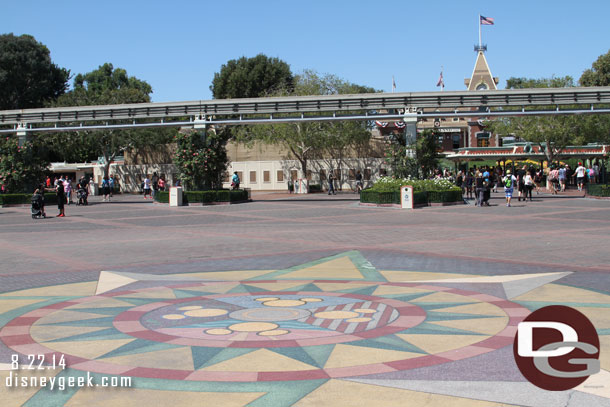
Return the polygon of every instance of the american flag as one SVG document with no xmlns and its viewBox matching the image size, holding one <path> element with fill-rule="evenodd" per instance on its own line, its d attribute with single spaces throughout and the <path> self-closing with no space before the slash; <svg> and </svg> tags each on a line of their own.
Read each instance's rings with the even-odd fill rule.
<svg viewBox="0 0 610 407">
<path fill-rule="evenodd" d="M 494 18 L 484 17 L 485 16 L 480 16 L 480 24 L 485 25 L 494 25 Z"/>
<path fill-rule="evenodd" d="M 441 71 L 439 79 L 436 85 L 437 87 L 440 86 L 443 88 L 444 88 L 444 84 L 443 75 L 442 71 Z"/>
</svg>

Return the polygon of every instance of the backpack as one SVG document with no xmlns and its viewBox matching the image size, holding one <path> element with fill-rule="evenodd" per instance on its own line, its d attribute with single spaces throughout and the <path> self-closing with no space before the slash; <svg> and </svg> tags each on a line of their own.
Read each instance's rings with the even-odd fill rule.
<svg viewBox="0 0 610 407">
<path fill-rule="evenodd" d="M 505 180 L 505 187 L 507 188 L 511 188 L 512 186 L 512 176 L 507 176 Z"/>
</svg>

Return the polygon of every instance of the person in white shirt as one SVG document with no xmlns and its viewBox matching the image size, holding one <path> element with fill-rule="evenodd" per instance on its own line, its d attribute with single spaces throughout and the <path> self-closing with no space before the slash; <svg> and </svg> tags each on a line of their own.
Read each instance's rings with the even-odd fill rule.
<svg viewBox="0 0 610 407">
<path fill-rule="evenodd" d="M 578 190 L 581 191 L 584 185 L 584 180 L 586 173 L 586 168 L 581 164 L 583 163 L 579 162 L 574 174 L 575 177 L 576 175 L 577 186 L 578 184 Z"/>
</svg>

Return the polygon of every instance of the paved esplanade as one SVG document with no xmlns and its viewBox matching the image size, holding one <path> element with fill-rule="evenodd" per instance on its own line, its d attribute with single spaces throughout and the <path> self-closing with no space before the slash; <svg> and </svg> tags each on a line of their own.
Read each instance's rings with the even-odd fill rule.
<svg viewBox="0 0 610 407">
<path fill-rule="evenodd" d="M 30 220 L 29 208 L 0 208 L 0 294 L 0 397 L 3 406 L 193 405 L 308 406 L 402 406 L 406 405 L 487 406 L 507 405 L 558 406 L 610 406 L 610 360 L 610 201 L 541 195 L 534 202 L 505 208 L 501 194 L 493 195 L 493 207 L 451 206 L 404 211 L 399 209 L 358 207 L 353 195 L 295 197 L 259 193 L 259 201 L 241 205 L 173 208 L 143 201 L 140 196 L 116 197 L 116 202 L 102 203 L 95 196 L 90 207 L 66 207 L 66 218 Z M 565 304 L 586 313 L 600 335 L 602 372 L 572 391 L 543 392 L 525 380 L 514 363 L 512 345 L 517 323 L 533 310 L 549 304 Z M 19 370 L 20 376 L 75 377 L 132 377 L 131 388 L 68 388 L 64 392 L 6 387 L 13 355 L 65 355 L 67 369 Z"/>
</svg>

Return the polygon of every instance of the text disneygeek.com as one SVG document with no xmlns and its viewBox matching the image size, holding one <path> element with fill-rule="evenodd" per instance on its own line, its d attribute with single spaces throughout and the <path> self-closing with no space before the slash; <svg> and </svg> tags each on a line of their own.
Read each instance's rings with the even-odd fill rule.
<svg viewBox="0 0 610 407">
<path fill-rule="evenodd" d="M 29 374 L 35 372 L 62 370 L 66 369 L 66 365 L 64 355 L 56 355 L 54 354 L 50 356 L 42 355 L 25 355 L 20 357 L 20 355 L 11 355 L 10 374 L 6 377 L 4 385 L 8 388 L 45 387 L 51 390 L 57 390 L 62 391 L 68 388 L 81 387 L 99 387 L 103 388 L 122 387 L 131 387 L 132 382 L 131 377 L 125 376 L 107 376 L 95 377 L 91 376 L 90 372 L 86 372 L 86 376 L 33 376 Z M 23 357 L 27 358 L 27 362 L 19 362 Z"/>
</svg>

